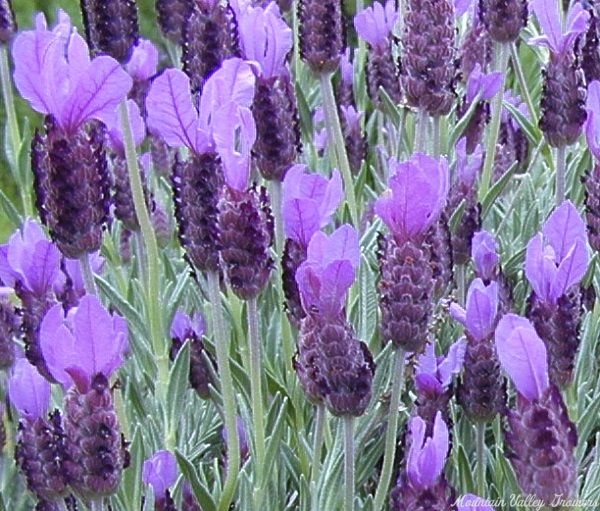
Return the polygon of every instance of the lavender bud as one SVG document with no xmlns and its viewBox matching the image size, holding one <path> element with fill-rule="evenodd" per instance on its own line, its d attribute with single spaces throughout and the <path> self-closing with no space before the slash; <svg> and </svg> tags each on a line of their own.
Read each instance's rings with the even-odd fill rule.
<svg viewBox="0 0 600 511">
<path fill-rule="evenodd" d="M 211 364 L 214 372 L 216 369 L 216 362 L 211 353 L 207 351 L 201 338 L 194 331 L 189 330 L 183 339 L 181 338 L 173 337 L 170 352 L 170 358 L 172 361 L 185 342 L 189 340 L 190 344 L 190 360 L 189 381 L 190 385 L 202 399 L 210 399 L 210 385 L 214 385 L 212 377 L 212 373 L 207 363 Z"/>
<path fill-rule="evenodd" d="M 366 159 L 367 153 L 367 139 L 366 134 L 361 130 L 360 119 L 363 113 L 358 113 L 352 105 L 340 106 L 340 121 L 351 171 L 355 176 L 361 169 L 362 161 Z"/>
<path fill-rule="evenodd" d="M 445 212 L 442 212 L 439 219 L 426 231 L 423 248 L 429 251 L 429 260 L 433 273 L 433 278 L 434 284 L 433 295 L 434 299 L 439 299 L 452 284 L 453 280 L 453 269 L 452 249 L 451 234 L 449 229 Z"/>
<path fill-rule="evenodd" d="M 371 48 L 368 55 L 367 68 L 367 83 L 369 95 L 371 99 L 375 104 L 379 104 L 379 87 L 383 88 L 394 102 L 399 105 L 402 99 L 402 94 L 400 86 L 400 71 L 392 53 L 392 42 L 390 38 L 387 48 L 376 46 Z"/>
<path fill-rule="evenodd" d="M 17 27 L 13 9 L 11 4 L 11 0 L 0 0 L 0 43 L 7 44 L 13 34 L 17 31 Z"/>
<path fill-rule="evenodd" d="M 480 18 L 487 29 L 492 40 L 501 43 L 507 43 L 515 41 L 518 37 L 521 30 L 526 25 L 528 16 L 528 6 L 526 0 L 479 0 L 479 12 Z"/>
<path fill-rule="evenodd" d="M 472 25 L 465 35 L 460 49 L 461 77 L 466 81 L 477 64 L 479 64 L 482 70 L 486 70 L 492 59 L 492 41 L 485 27 L 482 23 L 477 23 Z"/>
<path fill-rule="evenodd" d="M 153 208 L 151 214 L 151 219 L 154 229 L 159 247 L 165 249 L 170 243 L 172 238 L 173 226 L 170 217 L 162 204 L 155 199 L 153 202 Z"/>
<path fill-rule="evenodd" d="M 178 45 L 183 45 L 183 29 L 185 22 L 189 17 L 193 10 L 194 0 L 156 0 L 156 7 L 158 23 L 163 35 Z"/>
<path fill-rule="evenodd" d="M 10 302 L 8 298 L 3 296 L 0 291 L 0 370 L 8 369 L 13 365 L 15 358 L 15 346 L 14 342 L 20 335 L 21 321 L 16 309 Z"/>
<path fill-rule="evenodd" d="M 65 257 L 76 259 L 84 254 L 97 251 L 102 243 L 103 229 L 108 217 L 110 194 L 109 181 L 104 145 L 104 130 L 100 123 L 93 121 L 88 122 L 74 134 L 66 134 L 49 115 L 46 119 L 46 134 L 36 133 L 32 141 L 32 167 L 34 174 L 34 185 L 37 197 L 36 203 L 41 219 L 49 228 L 51 236 Z"/>
<path fill-rule="evenodd" d="M 172 169 L 175 162 L 175 156 L 176 151 L 168 146 L 161 138 L 151 134 L 149 135 L 150 143 L 150 149 L 153 168 L 157 175 L 166 177 L 170 175 Z"/>
<path fill-rule="evenodd" d="M 600 251 L 600 164 L 596 163 L 592 169 L 587 174 L 584 181 L 585 187 L 585 201 L 587 228 L 590 245 L 594 251 Z"/>
<path fill-rule="evenodd" d="M 289 320 L 299 330 L 302 319 L 306 316 L 301 304 L 300 294 L 295 277 L 296 271 L 302 262 L 306 261 L 307 253 L 307 247 L 298 242 L 288 238 L 285 243 L 282 259 L 282 285 L 284 293 L 286 310 Z"/>
<path fill-rule="evenodd" d="M 87 38 L 91 51 L 95 54 L 103 53 L 111 56 L 121 63 L 125 63 L 129 59 L 134 45 L 138 42 L 139 35 L 136 0 L 80 0 L 83 19 Z"/>
<path fill-rule="evenodd" d="M 183 486 L 182 511 L 202 511 L 200 506 L 194 494 L 193 493 L 189 483 L 186 481 Z"/>
<path fill-rule="evenodd" d="M 452 252 L 452 260 L 454 264 L 466 264 L 470 261 L 473 234 L 481 229 L 481 205 L 476 201 L 474 197 L 466 197 L 466 202 L 462 217 L 455 231 L 451 234 Z"/>
<path fill-rule="evenodd" d="M 117 219 L 121 221 L 126 229 L 135 232 L 139 230 L 139 223 L 135 211 L 128 173 L 127 163 L 125 158 L 119 155 L 113 154 L 111 158 L 113 175 L 113 192 L 114 214 Z M 146 198 L 146 204 L 148 201 L 148 189 L 144 187 L 144 194 Z M 142 174 L 142 183 L 146 180 Z"/>
<path fill-rule="evenodd" d="M 342 16 L 341 0 L 300 0 L 298 7 L 298 17 L 300 21 L 299 39 L 301 56 L 315 73 L 323 73 L 332 72 L 337 69 L 344 44 L 344 30 Z"/>
<path fill-rule="evenodd" d="M 402 81 L 408 104 L 413 107 L 425 110 L 431 116 L 445 115 L 450 112 L 455 98 L 453 87 L 455 76 L 455 31 L 453 3 L 449 0 L 409 0 L 403 39 Z"/>
<path fill-rule="evenodd" d="M 600 21 L 597 3 L 580 0 L 580 2 L 586 9 L 590 15 L 587 31 L 586 31 L 581 50 L 582 54 L 581 64 L 585 77 L 586 84 L 590 83 L 594 80 L 600 80 Z"/>
</svg>

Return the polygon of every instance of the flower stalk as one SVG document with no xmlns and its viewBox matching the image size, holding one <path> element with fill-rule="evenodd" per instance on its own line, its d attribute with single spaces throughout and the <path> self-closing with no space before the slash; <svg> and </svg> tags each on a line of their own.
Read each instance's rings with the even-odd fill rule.
<svg viewBox="0 0 600 511">
<path fill-rule="evenodd" d="M 326 419 L 326 409 L 324 403 L 319 403 L 316 407 L 316 415 L 314 424 L 313 439 L 313 454 L 311 474 L 312 499 L 311 506 L 312 511 L 319 511 L 317 485 L 320 473 L 321 463 L 321 456 Z"/>
<path fill-rule="evenodd" d="M 555 202 L 557 208 L 564 202 L 566 196 L 566 145 L 561 145 L 556 148 L 556 197 Z"/>
<path fill-rule="evenodd" d="M 93 272 L 91 266 L 89 257 L 89 253 L 85 253 L 80 256 L 80 262 L 83 276 L 87 293 L 94 295 L 98 295 L 97 289 L 95 284 Z"/>
<path fill-rule="evenodd" d="M 476 444 L 477 466 L 477 491 L 479 496 L 485 496 L 485 477 L 486 469 L 485 446 L 485 429 L 486 423 L 482 421 L 479 421 L 476 426 Z"/>
<path fill-rule="evenodd" d="M 345 486 L 344 501 L 344 507 L 345 511 L 353 511 L 354 509 L 355 472 L 355 460 L 354 437 L 354 417 L 350 416 L 346 416 L 343 418 L 344 424 L 344 445 L 345 449 L 344 466 L 344 482 Z"/>
</svg>

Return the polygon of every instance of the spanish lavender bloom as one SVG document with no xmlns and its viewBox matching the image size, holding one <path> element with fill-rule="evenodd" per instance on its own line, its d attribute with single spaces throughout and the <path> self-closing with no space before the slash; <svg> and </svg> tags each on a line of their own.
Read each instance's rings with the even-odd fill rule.
<svg viewBox="0 0 600 511">
<path fill-rule="evenodd" d="M 19 423 L 17 446 L 15 452 L 15 459 L 27 481 L 27 488 L 42 500 L 54 501 L 63 498 L 67 494 L 68 477 L 64 465 L 66 453 L 60 414 L 57 410 L 46 419 L 50 403 L 50 385 L 26 359 L 20 358 L 16 363 L 8 383 L 8 389 L 11 402 L 19 412 L 22 419 Z"/>
<path fill-rule="evenodd" d="M 214 359 L 210 353 L 206 349 L 202 340 L 204 334 L 206 329 L 206 325 L 202 314 L 198 313 L 191 317 L 181 310 L 178 310 L 175 314 L 171 325 L 170 334 L 172 342 L 170 353 L 171 359 L 174 359 L 176 355 L 186 341 L 190 341 L 190 363 L 189 378 L 190 386 L 204 399 L 210 398 L 210 385 L 214 384 L 212 374 L 216 366 Z M 212 365 L 212 371 L 208 364 Z"/>
<path fill-rule="evenodd" d="M 528 4 L 527 0 L 479 0 L 479 15 L 493 41 L 501 43 L 509 43 L 517 39 L 522 28 L 526 25 L 528 16 Z"/>
<path fill-rule="evenodd" d="M 480 3 L 478 0 L 471 8 L 469 14 L 469 27 L 462 40 L 459 53 L 460 57 L 460 67 L 462 78 L 465 82 L 477 63 L 479 64 L 482 71 L 485 72 L 492 61 L 492 40 L 484 24 L 480 19 Z M 471 4 L 470 0 L 466 3 Z"/>
<path fill-rule="evenodd" d="M 178 473 L 177 461 L 174 455 L 168 450 L 159 450 L 152 457 L 144 461 L 142 471 L 142 481 L 146 484 L 152 486 L 155 498 L 155 510 L 160 511 L 165 511 L 176 508 L 169 491 L 169 487 L 173 485 L 177 479 Z"/>
<path fill-rule="evenodd" d="M 437 159 L 417 152 L 409 161 L 399 163 L 391 159 L 392 175 L 389 181 L 390 188 L 375 202 L 375 211 L 388 227 L 392 234 L 381 238 L 380 257 L 380 305 L 382 312 L 382 335 L 385 341 L 391 340 L 396 347 L 411 351 L 420 351 L 426 341 L 429 321 L 433 306 L 433 289 L 438 270 L 437 266 L 440 256 L 436 254 L 431 239 L 427 239 L 428 231 L 438 220 L 445 203 L 448 190 L 448 168 L 445 158 Z M 413 201 L 418 196 L 418 202 Z"/>
<path fill-rule="evenodd" d="M 227 59 L 239 55 L 238 38 L 234 12 L 228 2 L 224 4 L 217 0 L 197 0 L 192 3 L 192 10 L 187 12 L 184 19 L 182 45 L 182 59 L 183 69 L 191 81 L 192 92 L 197 95 L 202 89 L 206 81 L 222 64 Z"/>
<path fill-rule="evenodd" d="M 90 60 L 86 43 L 72 28 L 67 14 L 59 10 L 59 22 L 53 31 L 48 31 L 43 13 L 36 16 L 36 29 L 18 34 L 13 45 L 13 55 L 15 62 L 15 83 L 22 96 L 29 101 L 33 109 L 47 116 L 44 133 L 37 133 L 32 142 L 32 167 L 34 171 L 38 210 L 43 221 L 49 226 L 51 235 L 66 256 L 73 258 L 98 250 L 102 241 L 102 229 L 108 214 L 109 183 L 103 142 L 104 132 L 97 120 L 104 121 L 124 98 L 131 86 L 131 79 L 117 61 L 107 56 L 100 56 Z"/>
<path fill-rule="evenodd" d="M 288 314 L 291 320 L 299 327 L 304 314 L 300 301 L 300 296 L 295 277 L 296 271 L 302 262 L 306 259 L 308 243 L 314 234 L 329 223 L 333 214 L 339 205 L 343 197 L 342 181 L 338 171 L 334 170 L 329 180 L 318 174 L 306 174 L 307 167 L 303 165 L 294 165 L 289 169 L 283 182 L 283 190 L 282 205 L 284 229 L 286 240 L 282 260 L 282 279 Z"/>
<path fill-rule="evenodd" d="M 529 144 L 528 140 L 520 125 L 506 107 L 502 107 L 501 121 L 494 164 L 494 178 L 498 179 L 504 175 L 512 166 L 516 164 L 518 170 L 523 171 L 526 167 L 526 162 Z M 504 91 L 504 102 L 509 103 L 518 109 L 525 118 L 530 119 L 530 114 L 527 106 L 520 96 L 513 94 L 511 90 Z"/>
<path fill-rule="evenodd" d="M 499 306 L 498 284 L 493 281 L 486 285 L 478 278 L 472 282 L 467 293 L 466 310 L 454 303 L 450 306 L 450 315 L 465 327 L 467 339 L 467 343 L 465 359 L 465 368 L 457 394 L 458 400 L 468 417 L 476 421 L 490 421 L 499 413 L 504 413 L 506 405 L 506 386 L 500 370 L 500 365 L 493 342 L 493 336 L 498 318 Z"/>
<path fill-rule="evenodd" d="M 355 73 L 354 68 L 354 64 L 351 53 L 351 48 L 347 47 L 340 57 L 339 68 L 339 79 L 335 90 L 337 102 L 338 105 L 355 105 L 354 96 L 353 84 Z"/>
<path fill-rule="evenodd" d="M 426 423 L 418 416 L 411 418 L 408 426 L 410 434 L 410 447 L 408 452 L 406 469 L 400 476 L 391 496 L 391 506 L 394 511 L 400 511 L 405 509 L 426 510 L 438 510 L 451 509 L 455 501 L 455 490 L 449 484 L 444 476 L 443 471 L 449 448 L 449 433 L 440 411 L 436 415 L 431 435 L 426 436 Z"/>
<path fill-rule="evenodd" d="M 557 497 L 564 499 L 570 498 L 574 493 L 577 474 L 573 452 L 577 439 L 576 427 L 569 419 L 566 406 L 557 387 L 550 382 L 547 369 L 546 348 L 529 321 L 515 314 L 508 314 L 501 319 L 496 330 L 496 347 L 501 364 L 512 380 L 517 390 L 516 409 L 508 412 L 508 429 L 505 433 L 510 458 L 522 490 L 527 494 L 532 494 L 548 505 Z"/>
<path fill-rule="evenodd" d="M 399 103 L 402 98 L 400 83 L 399 69 L 392 52 L 393 32 L 399 16 L 394 0 L 387 0 L 385 6 L 378 2 L 356 14 L 354 21 L 354 25 L 359 36 L 369 43 L 367 74 L 367 80 L 369 96 L 375 104 L 379 104 L 379 88 L 383 87 L 394 102 Z"/>
<path fill-rule="evenodd" d="M 590 244 L 595 251 L 600 250 L 600 125 L 598 117 L 600 112 L 600 82 L 594 81 L 588 84 L 588 93 L 586 105 L 587 114 L 587 118 L 585 126 L 585 131 L 588 147 L 594 158 L 593 167 L 588 172 L 584 180 L 586 193 L 585 200 L 587 225 Z"/>
<path fill-rule="evenodd" d="M 157 18 L 160 29 L 164 36 L 173 42 L 181 46 L 183 45 L 183 32 L 185 23 L 193 11 L 194 7 L 194 0 L 156 0 L 155 4 L 157 13 Z"/>
<path fill-rule="evenodd" d="M 471 256 L 472 257 L 476 276 L 480 278 L 486 283 L 497 278 L 499 267 L 498 243 L 494 235 L 488 231 L 482 230 L 475 233 L 473 237 Z"/>
<path fill-rule="evenodd" d="M 81 299 L 78 307 L 70 310 L 65 318 L 62 306 L 56 306 L 49 310 L 42 321 L 40 332 L 42 350 L 50 372 L 68 391 L 65 398 L 65 412 L 64 427 L 69 458 L 66 468 L 72 479 L 70 483 L 74 489 L 87 498 L 95 499 L 113 493 L 117 488 L 126 460 L 117 416 L 113 406 L 109 378 L 122 363 L 127 344 L 127 326 L 125 320 L 118 315 L 110 315 L 94 295 L 86 295 Z"/>
<path fill-rule="evenodd" d="M 432 116 L 439 116 L 449 113 L 454 103 L 454 93 L 453 89 L 455 77 L 455 31 L 454 8 L 451 0 L 408 0 L 403 39 L 402 82 L 408 104 L 415 108 L 422 109 Z"/>
<path fill-rule="evenodd" d="M 533 289 L 529 302 L 528 314 L 547 347 L 549 355 L 549 369 L 552 382 L 563 388 L 571 381 L 575 357 L 578 348 L 581 319 L 580 291 L 578 285 L 586 272 L 589 260 L 587 249 L 587 236 L 585 224 L 574 205 L 569 201 L 565 201 L 547 220 L 541 232 L 528 243 L 525 260 L 525 274 Z"/>
<path fill-rule="evenodd" d="M 0 370 L 4 370 L 9 368 L 13 365 L 15 358 L 15 340 L 20 337 L 21 323 L 21 319 L 15 307 L 10 300 L 10 296 L 13 290 L 9 288 L 0 286 Z"/>
<path fill-rule="evenodd" d="M 295 93 L 289 70 L 286 65 L 287 57 L 293 45 L 293 36 L 292 31 L 282 18 L 276 3 L 272 2 L 265 8 L 249 6 L 237 16 L 240 46 L 242 53 L 246 59 L 256 64 L 256 92 L 252 108 L 257 130 L 257 139 L 253 149 L 259 171 L 266 179 L 282 181 L 287 170 L 295 161 L 300 150 L 300 131 Z"/>
<path fill-rule="evenodd" d="M 151 84 L 151 80 L 157 73 L 159 56 L 157 47 L 149 40 L 140 38 L 137 43 L 133 48 L 131 55 L 128 61 L 124 64 L 124 68 L 133 80 L 133 85 L 128 97 L 133 99 L 138 106 L 143 117 L 145 118 L 147 114 L 145 106 L 145 98 Z"/>
<path fill-rule="evenodd" d="M 438 412 L 442 412 L 442 418 L 446 424 L 450 424 L 449 407 L 449 401 L 453 394 L 451 388 L 453 377 L 459 373 L 463 366 L 467 344 L 465 339 L 461 338 L 449 347 L 447 355 L 435 356 L 435 342 L 427 343 L 423 354 L 418 357 L 415 372 L 415 387 L 417 396 L 416 407 L 416 414 L 426 422 L 428 435 L 432 434 L 434 420 Z"/>
<path fill-rule="evenodd" d="M 347 292 L 354 281 L 360 257 L 358 237 L 356 230 L 348 225 L 343 225 L 329 236 L 321 232 L 314 233 L 308 246 L 307 259 L 298 269 L 296 277 L 306 317 L 302 319 L 298 353 L 294 363 L 301 384 L 309 400 L 315 403 L 324 402 L 331 413 L 337 416 L 344 415 L 358 416 L 362 414 L 370 401 L 374 364 L 367 346 L 356 338 L 351 326 L 346 321 L 344 311 Z"/>
<path fill-rule="evenodd" d="M 338 66 L 344 43 L 344 36 L 341 1 L 337 0 L 301 0 L 298 4 L 298 17 L 300 22 L 299 41 L 301 55 L 314 73 L 326 73 L 335 71 Z"/>
<path fill-rule="evenodd" d="M 586 118 L 585 111 L 585 81 L 574 47 L 577 38 L 586 31 L 589 15 L 579 3 L 573 3 L 566 16 L 566 29 L 563 30 L 563 17 L 558 3 L 551 0 L 532 0 L 532 8 L 545 35 L 532 40 L 533 44 L 538 44 L 548 47 L 550 51 L 550 61 L 545 73 L 544 87 L 541 102 L 542 115 L 540 121 L 540 126 L 551 146 L 560 147 L 574 143 L 580 135 Z"/>
<path fill-rule="evenodd" d="M 14 33 L 17 31 L 17 27 L 13 9 L 11 4 L 11 0 L 0 0 L 0 43 L 4 44 L 8 43 Z"/>
<path fill-rule="evenodd" d="M 585 0 L 578 0 L 587 11 L 589 15 L 589 21 L 587 31 L 586 31 L 581 50 L 582 53 L 581 66 L 585 76 L 585 82 L 589 85 L 592 81 L 600 79 L 600 52 L 599 48 L 600 24 L 600 14 L 597 2 Z"/>
<path fill-rule="evenodd" d="M 62 290 L 56 292 L 57 297 L 65 309 L 69 309 L 78 305 L 79 301 L 87 292 L 81 262 L 78 260 L 62 258 L 61 269 L 66 278 L 65 283 Z M 97 252 L 88 255 L 89 263 L 93 274 L 101 275 L 105 267 L 105 259 Z"/>
</svg>

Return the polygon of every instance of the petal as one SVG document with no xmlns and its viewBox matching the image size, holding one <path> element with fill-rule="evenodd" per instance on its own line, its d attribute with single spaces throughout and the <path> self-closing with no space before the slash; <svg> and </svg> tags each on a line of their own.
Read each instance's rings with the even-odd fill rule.
<svg viewBox="0 0 600 511">
<path fill-rule="evenodd" d="M 438 370 L 438 374 L 439 380 L 443 387 L 446 388 L 450 385 L 452 377 L 460 372 L 463 366 L 466 353 L 467 343 L 466 339 L 462 336 L 459 340 L 452 344 L 448 351 L 447 356 L 439 363 Z"/>
<path fill-rule="evenodd" d="M 355 269 L 348 260 L 336 260 L 323 268 L 320 278 L 320 293 L 318 306 L 320 313 L 329 316 L 336 316 L 344 307 L 346 300 L 346 296 L 355 279 Z"/>
<path fill-rule="evenodd" d="M 159 55 L 156 46 L 150 40 L 144 39 L 139 39 L 138 43 L 134 47 L 130 59 L 124 66 L 129 75 L 136 81 L 143 81 L 148 80 L 157 73 Z"/>
<path fill-rule="evenodd" d="M 561 14 L 559 10 L 559 2 L 552 0 L 531 0 L 530 5 L 537 18 L 545 37 L 536 38 L 535 42 L 541 44 L 547 45 L 554 53 L 560 53 L 563 38 L 562 31 L 562 25 Z"/>
<path fill-rule="evenodd" d="M 331 221 L 331 217 L 335 212 L 342 200 L 344 195 L 342 180 L 340 174 L 337 170 L 333 170 L 331 178 L 327 183 L 324 195 L 319 206 L 320 227 L 323 228 Z"/>
<path fill-rule="evenodd" d="M 435 355 L 435 347 L 433 342 L 428 342 L 425 347 L 423 354 L 418 357 L 417 364 L 415 370 L 415 375 L 426 374 L 431 375 L 435 377 L 437 374 L 437 359 Z"/>
<path fill-rule="evenodd" d="M 556 254 L 557 261 L 562 260 L 577 241 L 583 242 L 585 244 L 587 240 L 587 233 L 586 224 L 576 208 L 571 201 L 566 200 L 552 213 L 545 223 L 542 230 L 544 236 L 548 239 Z"/>
<path fill-rule="evenodd" d="M 170 336 L 180 340 L 184 340 L 188 334 L 189 331 L 193 330 L 190 316 L 182 310 L 178 309 L 175 314 L 172 321 L 170 331 Z"/>
<path fill-rule="evenodd" d="M 163 498 L 168 488 L 174 484 L 178 475 L 178 465 L 175 457 L 170 451 L 162 450 L 157 452 L 149 459 L 144 461 L 142 471 L 142 481 L 152 486 L 156 497 Z"/>
<path fill-rule="evenodd" d="M 498 305 L 498 287 L 496 282 L 492 282 L 486 287 L 481 279 L 475 279 L 470 286 L 467 294 L 466 321 L 468 332 L 478 341 L 482 340 L 492 333 L 495 325 Z"/>
<path fill-rule="evenodd" d="M 471 254 L 477 275 L 482 278 L 488 280 L 492 279 L 496 268 L 499 262 L 498 249 L 498 245 L 495 236 L 487 231 L 483 230 L 474 234 L 472 244 Z"/>
<path fill-rule="evenodd" d="M 40 344 L 44 359 L 49 370 L 53 377 L 66 388 L 70 387 L 73 382 L 70 375 L 65 370 L 66 368 L 73 367 L 82 359 L 82 355 L 77 346 L 75 338 L 69 329 L 65 324 L 65 319 L 62 305 L 58 304 L 53 307 L 45 314 L 40 326 Z"/>
<path fill-rule="evenodd" d="M 556 276 L 556 266 L 553 258 L 550 257 L 544 249 L 543 240 L 543 235 L 540 233 L 531 239 L 526 248 L 525 265 L 525 274 L 536 295 L 541 299 L 545 301 L 552 301 L 551 297 L 551 289 Z"/>
<path fill-rule="evenodd" d="M 501 365 L 511 378 L 518 392 L 529 401 L 539 398 L 549 385 L 546 350 L 544 343 L 537 334 L 534 328 L 528 320 L 514 314 L 507 314 L 500 321 L 497 327 L 495 336 L 496 348 Z"/>
<path fill-rule="evenodd" d="M 296 198 L 283 203 L 283 217 L 285 232 L 286 236 L 307 247 L 311 238 L 320 228 L 318 210 L 313 200 L 300 198 Z"/>
<path fill-rule="evenodd" d="M 573 286 L 579 283 L 584 276 L 588 268 L 589 258 L 585 244 L 578 240 L 561 262 L 557 270 L 556 277 L 552 285 L 550 293 L 554 302 Z"/>
<path fill-rule="evenodd" d="M 122 127 L 121 116 L 118 110 L 115 110 L 109 114 L 103 117 L 103 121 L 106 125 L 110 141 L 113 148 L 124 155 L 124 137 Z M 146 134 L 146 127 L 138 106 L 133 99 L 128 99 L 127 104 L 129 115 L 130 125 L 133 135 L 135 145 L 138 146 L 143 142 Z"/>
<path fill-rule="evenodd" d="M 49 408 L 51 391 L 49 382 L 40 375 L 36 368 L 32 365 L 24 358 L 19 358 L 15 363 L 8 382 L 8 392 L 11 402 L 19 412 L 21 416 L 31 421 L 45 416 Z"/>
</svg>

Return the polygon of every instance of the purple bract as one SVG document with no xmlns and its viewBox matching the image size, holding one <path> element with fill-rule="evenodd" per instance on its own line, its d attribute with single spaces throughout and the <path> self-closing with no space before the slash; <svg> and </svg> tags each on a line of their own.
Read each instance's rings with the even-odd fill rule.
<svg viewBox="0 0 600 511">
<path fill-rule="evenodd" d="M 21 416 L 30 421 L 44 417 L 48 410 L 50 402 L 50 384 L 45 378 L 41 376 L 36 367 L 32 365 L 24 358 L 19 358 L 16 362 L 11 373 L 8 383 L 8 391 L 11 402 L 19 412 Z"/>
<path fill-rule="evenodd" d="M 471 284 L 467 292 L 466 305 L 466 309 L 455 303 L 450 304 L 450 314 L 454 319 L 462 324 L 469 333 L 476 341 L 480 341 L 486 338 L 492 334 L 496 325 L 496 321 L 499 300 L 498 295 L 498 284 L 493 281 L 486 286 L 480 278 L 476 278 Z"/>
<path fill-rule="evenodd" d="M 169 450 L 159 450 L 152 457 L 144 461 L 142 471 L 142 481 L 152 486 L 154 493 L 157 498 L 164 498 L 165 493 L 176 481 L 178 474 L 177 462 L 175 457 Z"/>
<path fill-rule="evenodd" d="M 396 2 L 393 0 L 388 0 L 385 4 L 385 6 L 378 2 L 356 14 L 354 20 L 354 25 L 359 36 L 366 41 L 373 47 L 381 47 L 385 48 L 389 43 L 389 38 L 393 31 L 399 16 L 395 6 Z"/>
<path fill-rule="evenodd" d="M 428 343 L 425 348 L 425 352 L 418 358 L 415 373 L 415 382 L 418 389 L 422 391 L 427 391 L 434 395 L 443 393 L 449 387 L 453 376 L 458 374 L 461 370 L 463 365 L 466 349 L 466 340 L 463 338 L 456 342 L 450 347 L 446 356 L 435 356 L 435 346 L 433 342 Z"/>
<path fill-rule="evenodd" d="M 590 15 L 579 2 L 572 3 L 566 16 L 566 24 L 563 24 L 563 17 L 560 9 L 561 3 L 554 0 L 531 0 L 530 5 L 537 18 L 544 35 L 533 39 L 530 42 L 548 47 L 555 55 L 564 54 L 570 51 L 578 36 L 585 33 Z M 566 29 L 562 28 L 566 25 Z"/>
</svg>

